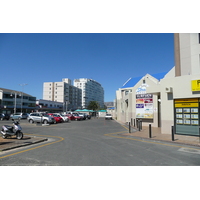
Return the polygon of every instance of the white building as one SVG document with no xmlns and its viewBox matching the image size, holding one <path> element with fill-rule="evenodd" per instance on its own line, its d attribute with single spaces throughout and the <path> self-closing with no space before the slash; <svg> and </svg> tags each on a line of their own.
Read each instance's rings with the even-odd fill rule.
<svg viewBox="0 0 200 200">
<path fill-rule="evenodd" d="M 7 113 L 9 114 L 19 112 L 31 112 L 36 109 L 36 97 L 30 95 L 26 93 L 24 93 L 20 91 L 12 90 L 10 89 L 0 88 L 0 113 Z"/>
<path fill-rule="evenodd" d="M 66 109 L 64 103 L 60 102 L 47 100 L 41 99 L 40 99 L 36 101 L 37 109 L 37 111 L 42 111 L 40 112 L 44 111 L 47 112 L 45 111 L 50 112 L 48 111 L 53 112 L 66 112 Z"/>
<path fill-rule="evenodd" d="M 72 85 L 71 84 L 71 80 L 67 78 L 62 79 L 62 82 L 44 82 L 43 87 L 43 99 L 53 101 L 60 102 L 64 103 L 64 106 L 69 110 L 74 110 L 80 108 L 81 108 L 81 97 L 82 93 L 81 89 L 78 88 Z"/>
<path fill-rule="evenodd" d="M 85 78 L 81 78 L 79 79 L 75 79 L 74 82 L 74 86 L 82 90 L 82 108 L 87 108 L 88 105 L 90 101 L 97 101 L 102 109 L 104 106 L 104 90 L 100 83 L 94 80 Z"/>
<path fill-rule="evenodd" d="M 144 127 L 150 123 L 155 127 L 161 127 L 161 133 L 165 133 L 171 134 L 171 126 L 173 125 L 175 129 L 175 134 L 190 135 L 199 136 L 200 114 L 200 33 L 177 33 L 174 34 L 175 66 L 168 73 L 159 74 L 163 76 L 152 75 L 146 74 L 145 76 L 136 78 L 130 80 L 121 88 L 116 93 L 116 116 L 119 121 L 125 122 L 129 122 L 133 119 L 142 119 Z M 160 64 L 162 68 L 162 63 L 160 63 Z"/>
</svg>

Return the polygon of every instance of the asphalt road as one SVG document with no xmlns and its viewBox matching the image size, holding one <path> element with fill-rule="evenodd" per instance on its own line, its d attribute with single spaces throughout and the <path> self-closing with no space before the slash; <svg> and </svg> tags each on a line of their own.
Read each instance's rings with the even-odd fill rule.
<svg viewBox="0 0 200 200">
<path fill-rule="evenodd" d="M 200 148 L 186 145 L 182 145 L 182 146 L 170 143 L 146 140 L 123 135 L 129 131 L 123 126 L 113 120 L 108 120 L 93 118 L 91 120 L 75 121 L 68 123 L 57 124 L 48 126 L 37 126 L 22 120 L 21 124 L 24 134 L 34 135 L 48 138 L 48 141 L 42 143 L 8 151 L 0 153 L 0 166 L 200 166 Z M 5 122 L 1 122 L 0 125 L 1 125 Z"/>
</svg>

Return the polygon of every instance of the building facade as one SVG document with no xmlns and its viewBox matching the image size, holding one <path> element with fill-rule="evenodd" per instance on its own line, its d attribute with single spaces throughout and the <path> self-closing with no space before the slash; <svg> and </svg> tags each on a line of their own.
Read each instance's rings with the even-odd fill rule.
<svg viewBox="0 0 200 200">
<path fill-rule="evenodd" d="M 19 112 L 24 113 L 28 113 L 33 111 L 36 107 L 36 97 L 30 95 L 22 92 L 20 91 L 13 90 L 2 88 L 0 88 L 0 113 L 5 113 L 9 114 Z"/>
<path fill-rule="evenodd" d="M 40 99 L 36 101 L 37 111 L 40 112 L 54 112 L 52 113 L 59 112 L 66 112 L 66 108 L 67 109 L 64 104 L 65 103 L 60 102 L 47 100 L 41 99 Z"/>
<path fill-rule="evenodd" d="M 46 100 L 58 102 L 62 102 L 68 111 L 69 110 L 75 110 L 81 108 L 82 90 L 72 85 L 71 84 L 71 80 L 67 78 L 62 79 L 62 82 L 44 82 L 43 85 L 43 99 Z"/>
<path fill-rule="evenodd" d="M 79 79 L 75 79 L 74 82 L 74 86 L 82 90 L 82 108 L 87 108 L 87 105 L 88 107 L 90 101 L 97 101 L 99 104 L 100 108 L 104 108 L 104 90 L 100 83 L 94 80 L 85 78 L 81 78 Z"/>
<path fill-rule="evenodd" d="M 143 77 L 135 78 L 135 82 L 130 80 L 121 88 L 116 93 L 116 115 L 117 119 L 123 122 L 129 122 L 133 119 L 142 119 L 144 126 L 148 126 L 150 122 L 155 127 L 161 127 L 161 133 L 171 134 L 171 128 L 173 125 L 175 134 L 199 136 L 200 134 L 199 130 L 200 122 L 200 33 L 186 33 L 177 34 L 179 33 L 173 35 L 174 37 L 175 65 L 168 73 L 163 73 L 163 77 L 158 77 L 155 75 L 151 75 L 147 74 Z"/>
</svg>

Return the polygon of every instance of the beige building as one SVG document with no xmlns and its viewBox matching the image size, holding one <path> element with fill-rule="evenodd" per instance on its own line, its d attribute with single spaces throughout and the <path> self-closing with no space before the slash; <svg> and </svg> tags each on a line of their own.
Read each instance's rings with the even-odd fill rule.
<svg viewBox="0 0 200 200">
<path fill-rule="evenodd" d="M 171 126 L 175 126 L 175 134 L 199 135 L 200 113 L 200 63 L 200 37 L 199 33 L 188 33 L 186 34 L 182 33 L 180 34 L 174 34 L 175 65 L 168 73 L 152 75 L 147 74 L 143 77 L 139 77 L 134 79 L 130 79 L 125 85 L 116 92 L 116 116 L 119 121 L 125 122 L 129 122 L 133 119 L 142 119 L 144 127 L 150 123 L 155 127 L 161 127 L 161 133 L 166 133 L 171 134 Z"/>
<path fill-rule="evenodd" d="M 60 102 L 64 103 L 64 107 L 68 110 L 75 110 L 81 108 L 82 90 L 72 85 L 71 84 L 71 80 L 67 78 L 62 79 L 62 82 L 44 82 L 43 87 L 43 99 L 57 102 Z"/>
</svg>

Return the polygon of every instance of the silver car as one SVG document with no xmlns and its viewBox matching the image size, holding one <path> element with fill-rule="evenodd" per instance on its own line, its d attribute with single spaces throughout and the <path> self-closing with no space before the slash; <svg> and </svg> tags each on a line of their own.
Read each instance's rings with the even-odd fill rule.
<svg viewBox="0 0 200 200">
<path fill-rule="evenodd" d="M 37 122 L 36 123 L 38 122 L 46 124 L 56 123 L 55 119 L 52 117 L 46 114 L 42 115 L 44 114 L 38 113 L 32 113 L 28 116 L 27 121 L 28 119 L 29 123 L 33 123 Z"/>
<path fill-rule="evenodd" d="M 12 119 L 17 120 L 21 120 L 22 119 L 22 115 L 19 113 L 14 113 L 16 114 L 11 114 L 10 117 L 11 121 Z"/>
</svg>

